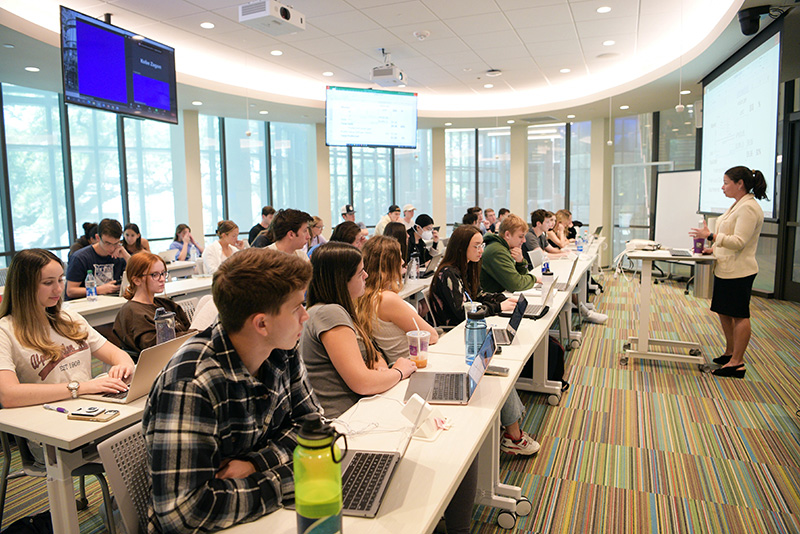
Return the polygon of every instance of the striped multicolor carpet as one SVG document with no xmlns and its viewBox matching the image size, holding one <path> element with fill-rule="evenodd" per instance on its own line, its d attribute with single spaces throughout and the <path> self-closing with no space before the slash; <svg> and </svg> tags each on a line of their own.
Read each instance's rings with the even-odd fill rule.
<svg viewBox="0 0 800 534">
<path fill-rule="evenodd" d="M 619 362 L 623 340 L 634 334 L 638 323 L 638 283 L 606 278 L 606 292 L 595 301 L 599 310 L 610 316 L 607 325 L 584 325 L 582 346 L 568 354 L 569 391 L 556 408 L 548 406 L 544 395 L 521 395 L 528 408 L 524 428 L 538 439 L 543 447 L 535 458 L 502 457 L 500 478 L 521 488 L 535 506 L 530 516 L 519 518 L 514 532 L 638 533 L 724 533 L 800 532 L 800 419 L 794 414 L 800 405 L 800 304 L 755 298 L 751 304 L 753 336 L 746 354 L 747 374 L 744 380 L 702 374 L 696 365 L 636 360 L 623 367 Z M 652 298 L 658 309 L 651 317 L 653 337 L 701 342 L 708 360 L 724 353 L 724 341 L 716 315 L 708 310 L 709 301 L 684 295 L 682 285 L 671 282 L 654 285 Z M 508 532 L 496 526 L 497 510 L 480 506 L 475 511 L 472 533 Z"/>
</svg>

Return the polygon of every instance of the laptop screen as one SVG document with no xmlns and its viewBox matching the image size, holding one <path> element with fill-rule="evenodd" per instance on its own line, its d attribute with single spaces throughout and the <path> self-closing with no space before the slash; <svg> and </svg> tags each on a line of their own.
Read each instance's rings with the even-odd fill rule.
<svg viewBox="0 0 800 534">
<path fill-rule="evenodd" d="M 469 397 L 471 397 L 477 387 L 478 383 L 484 374 L 486 369 L 489 365 L 495 351 L 496 347 L 492 331 L 489 328 L 487 335 L 476 356 L 468 372 L 469 388 Z"/>
<path fill-rule="evenodd" d="M 527 307 L 527 303 L 523 294 L 519 294 L 517 304 L 513 312 L 508 324 L 508 328 L 510 336 L 512 340 L 515 335 L 523 317 L 525 311 Z"/>
</svg>

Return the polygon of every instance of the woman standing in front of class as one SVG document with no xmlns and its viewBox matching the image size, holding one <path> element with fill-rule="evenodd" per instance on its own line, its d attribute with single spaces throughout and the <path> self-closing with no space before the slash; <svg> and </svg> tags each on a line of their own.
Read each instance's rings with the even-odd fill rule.
<svg viewBox="0 0 800 534">
<path fill-rule="evenodd" d="M 690 236 L 708 239 L 713 247 L 705 252 L 713 252 L 717 259 L 714 270 L 714 287 L 711 305 L 711 310 L 718 314 L 726 342 L 726 349 L 723 355 L 712 361 L 723 366 L 712 372 L 717 376 L 744 378 L 746 370 L 743 357 L 751 336 L 750 310 L 749 306 L 752 286 L 758 271 L 756 257 L 757 243 L 763 223 L 763 211 L 756 200 L 766 199 L 766 182 L 762 172 L 737 165 L 724 173 L 722 190 L 726 197 L 734 199 L 734 204 L 716 221 L 716 230 L 713 234 L 705 223 L 702 228 L 691 229 Z"/>
</svg>

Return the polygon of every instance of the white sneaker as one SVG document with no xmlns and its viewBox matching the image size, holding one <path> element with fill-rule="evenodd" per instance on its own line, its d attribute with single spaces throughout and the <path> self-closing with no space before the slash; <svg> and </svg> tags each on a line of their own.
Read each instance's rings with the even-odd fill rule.
<svg viewBox="0 0 800 534">
<path fill-rule="evenodd" d="M 595 311 L 596 309 L 595 305 L 593 303 L 587 302 L 583 304 L 588 310 Z"/>
<path fill-rule="evenodd" d="M 582 317 L 585 322 L 597 324 L 604 324 L 607 322 L 608 316 L 604 314 L 594 311 L 587 310 L 588 314 L 582 315 Z"/>
<path fill-rule="evenodd" d="M 502 437 L 500 447 L 501 451 L 514 455 L 532 455 L 537 453 L 540 448 L 540 444 L 533 439 L 528 433 L 522 431 L 522 434 L 519 440 L 515 441 L 505 433 Z"/>
</svg>

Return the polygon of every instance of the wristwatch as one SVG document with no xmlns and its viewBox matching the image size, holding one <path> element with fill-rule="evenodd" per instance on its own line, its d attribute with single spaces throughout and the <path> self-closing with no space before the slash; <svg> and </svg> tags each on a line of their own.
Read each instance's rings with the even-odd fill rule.
<svg viewBox="0 0 800 534">
<path fill-rule="evenodd" d="M 72 380 L 74 381 L 70 381 L 67 385 L 67 388 L 70 392 L 73 399 L 77 398 L 78 396 L 78 390 L 80 386 L 80 382 Z"/>
</svg>

